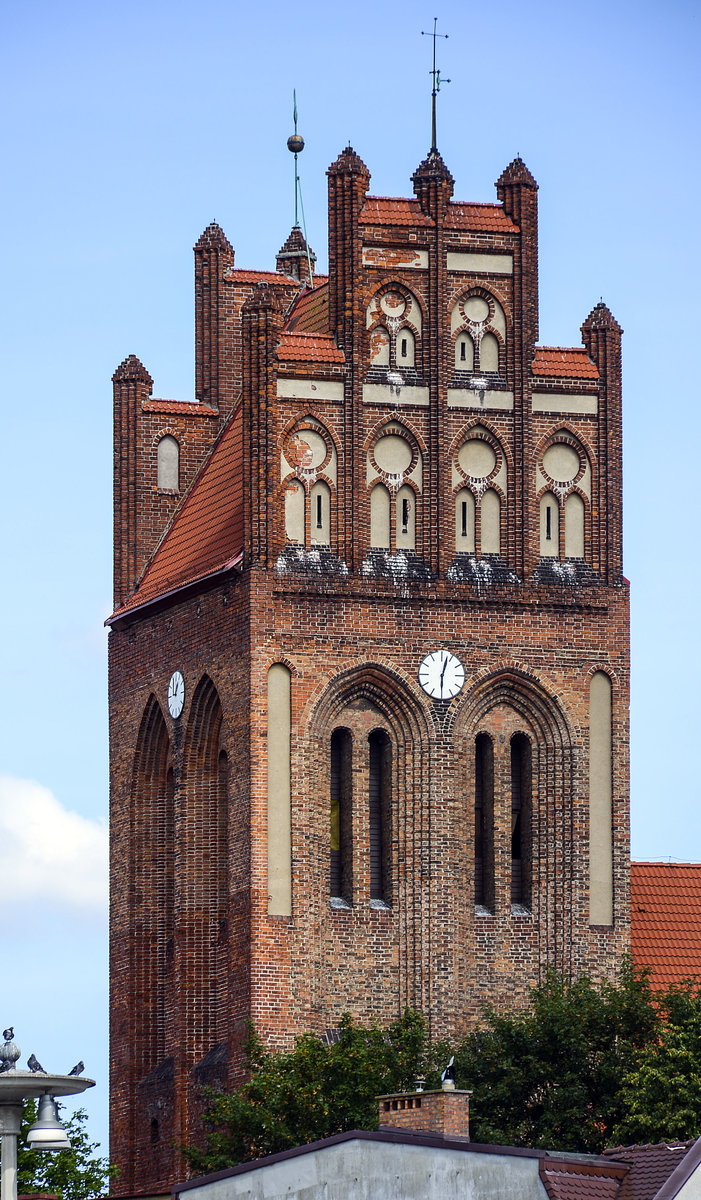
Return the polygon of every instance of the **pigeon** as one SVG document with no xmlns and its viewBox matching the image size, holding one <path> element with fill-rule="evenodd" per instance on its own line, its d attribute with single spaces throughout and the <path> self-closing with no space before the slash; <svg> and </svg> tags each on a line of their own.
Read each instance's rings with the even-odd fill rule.
<svg viewBox="0 0 701 1200">
<path fill-rule="evenodd" d="M 5 1073 L 12 1069 L 13 1065 L 13 1060 L 9 1059 L 7 1060 L 3 1060 L 0 1066 L 0 1073 Z"/>
<path fill-rule="evenodd" d="M 81 1059 L 72 1069 L 69 1073 L 69 1076 L 79 1076 L 83 1072 L 84 1068 L 84 1064 Z"/>
<path fill-rule="evenodd" d="M 3 1037 L 5 1041 L 11 1041 L 14 1035 L 14 1027 L 9 1027 L 3 1031 Z"/>
<path fill-rule="evenodd" d="M 450 1059 L 443 1072 L 442 1071 L 441 1080 L 443 1082 L 455 1080 L 454 1057 L 452 1054 Z"/>
<path fill-rule="evenodd" d="M 44 1069 L 37 1059 L 35 1055 L 32 1053 L 27 1061 L 27 1064 L 31 1072 L 36 1073 L 38 1072 L 45 1073 Z"/>
</svg>

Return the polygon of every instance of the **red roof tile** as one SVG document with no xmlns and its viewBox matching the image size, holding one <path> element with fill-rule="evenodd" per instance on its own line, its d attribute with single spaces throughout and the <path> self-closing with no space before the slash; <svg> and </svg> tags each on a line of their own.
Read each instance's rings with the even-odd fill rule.
<svg viewBox="0 0 701 1200">
<path fill-rule="evenodd" d="M 135 592 L 109 619 L 109 623 L 130 611 L 234 564 L 243 547 L 242 413 L 239 407 L 184 500 L 163 540 L 150 561 Z"/>
<path fill-rule="evenodd" d="M 650 967 L 653 987 L 662 988 L 690 977 L 701 977 L 701 863 L 680 864 L 635 862 L 631 864 L 631 947 L 635 965 Z"/>
<path fill-rule="evenodd" d="M 589 357 L 584 347 L 569 348 L 565 347 L 544 347 L 536 347 L 532 370 L 532 375 L 540 377 L 544 376 L 562 378 L 576 378 L 599 379 L 598 369 Z"/>
<path fill-rule="evenodd" d="M 329 334 L 295 333 L 283 333 L 277 348 L 277 360 L 308 362 L 341 363 L 346 362 L 344 352 L 336 347 L 333 337 Z"/>
<path fill-rule="evenodd" d="M 621 1186 L 621 1178 L 605 1170 L 597 1169 L 595 1164 L 586 1164 L 586 1170 L 566 1169 L 548 1164 L 547 1160 L 541 1160 L 540 1175 L 550 1200 L 616 1200 Z"/>
<path fill-rule="evenodd" d="M 499 233 L 515 233 L 519 231 L 519 227 L 505 212 L 501 205 L 489 203 L 473 203 L 451 202 L 445 221 L 446 228 L 461 229 Z"/>
<path fill-rule="evenodd" d="M 691 1141 L 650 1144 L 611 1148 L 604 1151 L 603 1156 L 616 1162 L 629 1165 L 630 1169 L 621 1186 L 620 1200 L 653 1200 L 672 1173 L 682 1162 L 696 1142 L 692 1138 Z"/>
<path fill-rule="evenodd" d="M 322 277 L 316 276 L 314 288 L 303 291 L 296 300 L 287 319 L 286 330 L 300 332 L 328 333 L 328 277 Z"/>
<path fill-rule="evenodd" d="M 375 225 L 432 226 L 434 222 L 422 212 L 418 200 L 405 198 L 383 197 L 368 196 L 359 217 L 361 223 Z"/>
<path fill-rule="evenodd" d="M 184 402 L 157 398 L 153 398 L 143 403 L 142 407 L 143 411 L 150 412 L 186 415 L 193 415 L 216 418 L 220 415 L 217 410 L 209 406 L 195 402 Z"/>
<path fill-rule="evenodd" d="M 225 272 L 224 278 L 228 281 L 233 282 L 272 282 L 276 281 L 280 283 L 298 285 L 299 281 L 283 273 L 276 271 L 254 270 L 231 268 Z"/>
</svg>

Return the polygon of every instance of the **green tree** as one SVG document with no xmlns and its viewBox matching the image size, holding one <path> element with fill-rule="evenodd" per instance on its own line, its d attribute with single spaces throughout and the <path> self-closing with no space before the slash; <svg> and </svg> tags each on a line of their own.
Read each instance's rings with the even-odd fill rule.
<svg viewBox="0 0 701 1200">
<path fill-rule="evenodd" d="M 34 1151 L 27 1146 L 26 1137 L 30 1126 L 36 1118 L 36 1103 L 32 1099 L 25 1102 L 18 1145 L 18 1193 L 48 1192 L 57 1194 L 60 1200 L 81 1200 L 104 1195 L 109 1177 L 114 1173 L 106 1159 L 95 1156 L 100 1145 L 90 1142 L 85 1128 L 87 1115 L 84 1109 L 79 1109 L 69 1118 L 62 1121 L 71 1143 L 71 1149 L 55 1152 Z"/>
<path fill-rule="evenodd" d="M 701 1132 L 701 983 L 691 980 L 671 988 L 657 997 L 661 1019 L 659 1035 L 636 1050 L 622 1083 L 621 1093 L 623 1113 L 614 1132 L 614 1138 L 621 1144 L 697 1137 Z"/>
<path fill-rule="evenodd" d="M 626 961 L 619 984 L 595 984 L 585 975 L 573 981 L 552 972 L 532 990 L 527 1008 L 503 1014 L 488 1008 L 482 1029 L 469 1035 L 455 1053 L 458 1084 L 472 1089 L 471 1134 L 476 1141 L 509 1145 L 596 1152 L 611 1144 L 613 1132 L 622 1123 L 626 1104 L 621 1085 L 636 1052 L 657 1036 L 660 1017 L 645 973 L 638 972 Z"/>
<path fill-rule="evenodd" d="M 413 1087 L 418 1074 L 426 1075 L 435 1086 L 439 1078 L 437 1064 L 445 1051 L 428 1043 L 423 1017 L 409 1010 L 386 1030 L 355 1024 L 347 1014 L 341 1020 L 339 1041 L 329 1047 L 313 1034 L 298 1038 L 293 1051 L 268 1053 L 254 1034 L 247 1045 L 250 1080 L 234 1093 L 208 1093 L 209 1104 L 205 1114 L 206 1148 L 185 1147 L 185 1155 L 195 1172 L 213 1171 L 355 1128 L 378 1128 L 377 1095 Z"/>
</svg>

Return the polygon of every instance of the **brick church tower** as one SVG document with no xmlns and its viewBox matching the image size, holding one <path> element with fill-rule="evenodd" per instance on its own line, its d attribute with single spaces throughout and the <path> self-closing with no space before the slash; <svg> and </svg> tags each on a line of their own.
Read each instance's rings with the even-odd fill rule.
<svg viewBox="0 0 701 1200">
<path fill-rule="evenodd" d="M 115 371 L 115 611 L 110 619 L 112 890 L 111 965 L 112 1152 L 121 1193 L 162 1191 L 185 1172 L 175 1147 L 198 1136 L 201 1085 L 239 1082 L 246 1021 L 272 1046 L 288 1046 L 297 1032 L 334 1028 L 345 1010 L 364 1020 L 390 1021 L 408 1005 L 423 1011 L 435 1035 L 457 1036 L 477 1020 L 484 1002 L 518 1004 L 547 966 L 612 978 L 628 943 L 628 587 L 621 570 L 621 329 L 602 302 L 586 318 L 578 348 L 538 346 L 537 184 L 519 157 L 502 172 L 495 204 L 455 202 L 452 175 L 435 149 L 412 175 L 413 198 L 371 197 L 369 170 L 349 146 L 329 169 L 329 275 L 312 277 L 303 234 L 295 227 L 270 271 L 239 270 L 224 232 L 212 223 L 195 246 L 196 402 L 154 399 L 147 370 L 132 356 Z"/>
</svg>

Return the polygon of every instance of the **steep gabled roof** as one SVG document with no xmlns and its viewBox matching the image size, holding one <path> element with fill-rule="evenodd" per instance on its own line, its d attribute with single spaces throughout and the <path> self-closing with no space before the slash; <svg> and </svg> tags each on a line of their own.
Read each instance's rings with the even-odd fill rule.
<svg viewBox="0 0 701 1200">
<path fill-rule="evenodd" d="M 701 864 L 632 862 L 631 867 L 631 946 L 633 958 L 637 965 L 651 968 L 651 981 L 654 987 L 662 988 L 690 977 L 701 977 Z"/>
<path fill-rule="evenodd" d="M 675 1171 L 679 1169 L 688 1155 L 694 1166 L 698 1161 L 698 1150 L 691 1153 L 697 1142 L 693 1139 L 685 1142 L 676 1142 L 649 1144 L 610 1148 L 602 1152 L 604 1157 L 629 1166 L 630 1171 L 623 1181 L 620 1194 L 620 1200 L 654 1200 Z M 679 1176 L 680 1182 L 685 1173 L 682 1169 Z"/>
<path fill-rule="evenodd" d="M 535 355 L 531 370 L 533 375 L 539 377 L 576 378 L 599 379 L 598 369 L 589 357 L 584 347 L 543 347 L 536 347 Z"/>
<path fill-rule="evenodd" d="M 242 554 L 243 540 L 242 415 L 240 405 L 184 500 L 165 536 L 148 564 L 136 589 L 108 620 L 107 625 L 131 612 L 194 583 L 234 566 Z"/>
<path fill-rule="evenodd" d="M 317 275 L 314 280 L 314 288 L 304 290 L 295 301 L 288 317 L 285 328 L 287 332 L 294 330 L 297 333 L 328 333 L 328 303 L 329 299 L 328 276 Z"/>
</svg>

